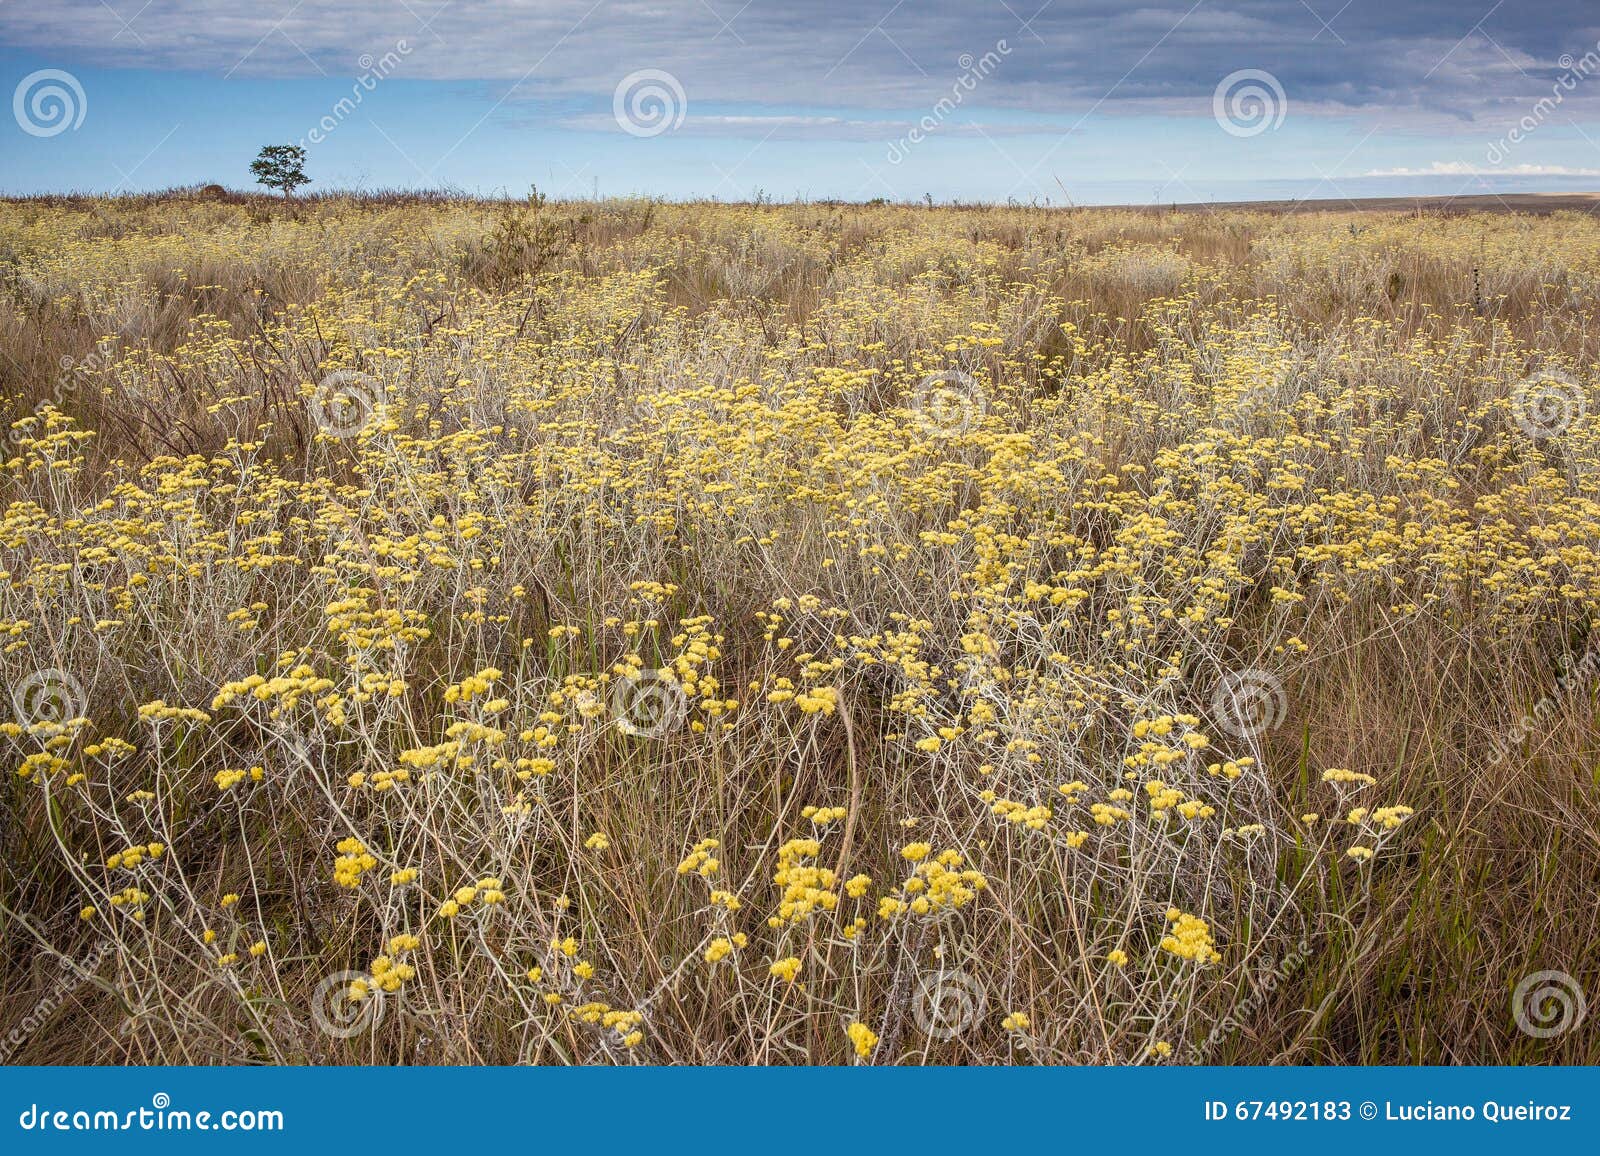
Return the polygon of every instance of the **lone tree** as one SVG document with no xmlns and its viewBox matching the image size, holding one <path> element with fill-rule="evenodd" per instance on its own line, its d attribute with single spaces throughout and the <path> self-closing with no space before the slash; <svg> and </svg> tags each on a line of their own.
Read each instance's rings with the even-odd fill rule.
<svg viewBox="0 0 1600 1156">
<path fill-rule="evenodd" d="M 290 197 L 295 189 L 311 181 L 304 171 L 305 149 L 294 145 L 269 145 L 262 148 L 257 158 L 250 166 L 259 183 L 269 188 L 281 190 L 286 198 Z"/>
</svg>

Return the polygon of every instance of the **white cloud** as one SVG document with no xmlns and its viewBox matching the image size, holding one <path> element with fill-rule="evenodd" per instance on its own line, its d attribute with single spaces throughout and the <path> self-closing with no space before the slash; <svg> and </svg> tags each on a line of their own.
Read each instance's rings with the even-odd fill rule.
<svg viewBox="0 0 1600 1156">
<path fill-rule="evenodd" d="M 1006 41 L 1010 50 L 970 103 L 1056 116 L 1091 108 L 1206 117 L 1218 78 L 1244 67 L 1270 71 L 1288 93 L 1292 115 L 1383 109 L 1386 121 L 1465 123 L 1492 110 L 1515 115 L 1551 91 L 1561 54 L 1588 51 L 1599 37 L 1592 0 L 1546 0 L 1514 10 L 1507 4 L 1474 30 L 1456 0 L 1409 0 L 1404 4 L 1349 6 L 1331 17 L 1332 33 L 1309 7 L 1272 0 L 1140 0 L 1065 0 L 1025 6 L 950 0 L 864 6 L 854 0 L 376 0 L 51 0 L 0 5 L 0 39 L 55 66 L 94 65 L 255 77 L 355 76 L 362 54 L 381 55 L 406 39 L 406 79 L 483 82 L 491 101 L 608 104 L 616 81 L 636 69 L 658 68 L 676 75 L 692 102 L 914 113 L 948 93 L 963 64 Z M 1567 94 L 1565 108 L 1572 116 L 1600 105 L 1600 79 Z"/>
<path fill-rule="evenodd" d="M 1503 177 L 1600 177 L 1600 169 L 1549 165 L 1525 164 L 1498 166 L 1483 166 L 1460 162 L 1446 162 L 1436 161 L 1424 168 L 1399 168 L 1369 171 L 1361 175 L 1375 178 L 1392 177 L 1465 176 Z"/>
</svg>

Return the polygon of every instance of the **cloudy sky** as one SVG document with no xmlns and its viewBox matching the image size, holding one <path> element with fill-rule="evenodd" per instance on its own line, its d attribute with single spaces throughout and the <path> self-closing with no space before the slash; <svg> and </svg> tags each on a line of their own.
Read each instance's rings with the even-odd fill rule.
<svg viewBox="0 0 1600 1156">
<path fill-rule="evenodd" d="M 684 0 L 0 0 L 0 67 L 13 115 L 0 121 L 0 192 L 141 190 L 201 182 L 249 186 L 248 162 L 263 143 L 304 143 L 315 188 L 439 188 L 521 195 L 533 184 L 556 196 L 623 195 L 1006 200 L 1090 203 L 1600 189 L 1600 2 L 1576 0 Z"/>
</svg>

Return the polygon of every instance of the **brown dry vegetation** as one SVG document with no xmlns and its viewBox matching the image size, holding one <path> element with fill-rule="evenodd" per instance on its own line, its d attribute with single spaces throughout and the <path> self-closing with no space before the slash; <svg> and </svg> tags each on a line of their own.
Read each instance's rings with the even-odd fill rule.
<svg viewBox="0 0 1600 1156">
<path fill-rule="evenodd" d="M 1545 1040 L 1517 1030 L 1511 992 L 1526 974 L 1557 969 L 1600 998 L 1600 747 L 1591 621 L 1600 601 L 1600 226 L 1591 216 L 580 203 L 172 195 L 0 203 L 0 379 L 9 423 L 0 542 L 0 671 L 11 688 L 43 669 L 70 675 L 69 713 L 23 713 L 9 729 L 0 886 L 0 1039 L 17 1030 L 19 1062 L 847 1062 L 851 1023 L 873 1031 L 872 1062 L 1569 1063 L 1600 1061 L 1590 1022 Z M 310 1006 L 319 980 L 348 968 L 382 981 L 380 957 L 407 967 L 376 1023 L 346 1040 L 318 1031 Z M 643 739 L 618 727 L 617 687 L 658 666 L 688 710 L 667 733 Z M 1278 680 L 1283 713 L 1259 731 L 1222 718 L 1217 685 L 1254 668 Z M 983 1004 L 949 1039 L 919 1030 L 918 985 L 960 972 L 949 1001 Z M 975 875 L 927 912 L 916 911 L 916 843 Z M 319 382 L 352 382 L 360 433 L 332 438 Z M 1203 921 L 1216 961 L 1171 950 L 1169 910 Z M 716 839 L 717 873 L 674 870 L 701 839 Z M 786 912 L 774 875 L 798 865 L 810 894 Z M 351 887 L 334 881 L 340 854 L 373 860 Z M 162 852 L 127 869 L 114 856 L 154 841 Z M 1361 790 L 1323 781 L 1343 768 L 1376 780 Z M 412 779 L 374 793 L 371 776 L 408 767 Z M 105 942 L 91 978 L 61 975 Z M 739 931 L 748 943 L 708 962 L 708 948 Z M 804 807 L 843 809 L 817 828 Z M 1390 828 L 1369 812 L 1409 806 Z"/>
</svg>

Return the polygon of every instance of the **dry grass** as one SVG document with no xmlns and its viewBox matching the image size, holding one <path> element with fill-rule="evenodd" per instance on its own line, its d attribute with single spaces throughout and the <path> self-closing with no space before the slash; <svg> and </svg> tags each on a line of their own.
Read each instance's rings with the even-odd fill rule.
<svg viewBox="0 0 1600 1156">
<path fill-rule="evenodd" d="M 1600 764 L 1597 759 L 1600 407 L 1600 228 L 1591 217 L 552 203 L 173 196 L 0 204 L 0 375 L 12 428 L 0 535 L 0 667 L 24 700 L 6 729 L 0 1032 L 9 1059 L 39 1062 L 897 1062 L 1574 1063 L 1600 1060 L 1588 1025 L 1543 1039 L 1517 1029 L 1511 994 L 1524 975 L 1553 969 L 1600 993 Z M 1223 692 L 1250 671 L 1263 691 L 1243 706 Z"/>
</svg>

